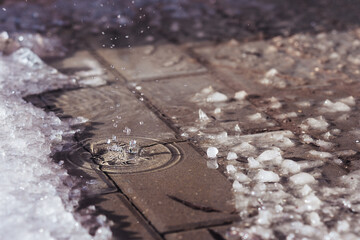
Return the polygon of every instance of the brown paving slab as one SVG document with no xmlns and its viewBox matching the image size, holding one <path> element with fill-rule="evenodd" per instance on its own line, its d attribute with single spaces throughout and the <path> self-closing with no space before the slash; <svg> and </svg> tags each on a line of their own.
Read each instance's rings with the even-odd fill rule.
<svg viewBox="0 0 360 240">
<path fill-rule="evenodd" d="M 251 120 L 250 116 L 258 113 L 258 110 L 247 101 L 234 99 L 234 93 L 243 89 L 237 88 L 231 89 L 226 86 L 220 81 L 210 75 L 206 74 L 204 75 L 190 76 L 167 80 L 143 82 L 138 85 L 142 87 L 142 91 L 147 98 L 170 118 L 173 123 L 183 131 L 185 131 L 190 127 L 196 127 L 201 131 L 206 127 L 207 131 L 211 130 L 215 133 L 226 131 L 234 135 L 236 123 L 245 132 L 257 129 L 263 129 L 267 127 L 275 127 L 277 123 L 270 119 L 266 119 L 266 115 L 262 115 L 263 119 L 258 122 Z M 219 102 L 211 102 L 209 98 L 215 91 L 226 95 L 227 100 Z M 207 122 L 201 122 L 199 119 L 199 109 L 205 112 L 211 120 Z M 215 109 L 221 109 L 221 112 L 216 113 Z M 210 90 L 210 94 L 205 92 Z"/>
<path fill-rule="evenodd" d="M 168 240 L 185 240 L 189 239 L 200 240 L 219 240 L 226 239 L 226 232 L 230 227 L 229 225 L 225 225 L 223 226 L 206 228 L 194 230 L 178 232 L 165 235 L 165 239 Z"/>
<path fill-rule="evenodd" d="M 176 145 L 181 151 L 183 155 L 182 160 L 172 167 L 157 171 L 133 174 L 123 174 L 109 173 L 109 175 L 121 189 L 124 192 L 156 229 L 163 233 L 201 227 L 221 224 L 238 219 L 238 215 L 234 211 L 234 206 L 228 201 L 232 198 L 231 185 L 225 177 L 217 171 L 206 168 L 206 161 L 190 146 L 186 143 L 177 143 Z"/>
<path fill-rule="evenodd" d="M 80 204 L 82 208 L 92 205 L 96 206 L 96 211 L 106 216 L 108 220 L 113 222 L 111 229 L 113 236 L 113 240 L 125 240 L 123 239 L 132 240 L 158 240 L 162 238 L 146 221 L 131 205 L 125 197 L 121 194 L 117 193 L 113 193 L 89 198 L 83 200 Z"/>
<path fill-rule="evenodd" d="M 115 82 L 116 77 L 110 73 L 110 71 L 103 67 L 94 57 L 89 51 L 85 50 L 81 50 L 74 53 L 70 56 L 68 56 L 64 59 L 56 61 L 50 62 L 50 65 L 58 70 L 63 73 L 74 76 L 77 80 L 80 86 L 97 86 L 104 85 L 110 82 Z"/>
<path fill-rule="evenodd" d="M 196 230 L 181 232 L 177 233 L 167 234 L 165 237 L 166 240 L 186 240 L 190 239 L 197 240 L 214 240 L 214 239 L 207 229 L 198 229 L 200 230 Z"/>
<path fill-rule="evenodd" d="M 80 159 L 87 159 L 91 158 L 90 153 L 81 146 L 75 143 L 74 145 L 62 151 L 56 153 L 53 157 L 58 163 L 63 165 L 67 170 L 70 175 L 75 176 L 81 179 L 82 189 L 83 193 L 87 196 L 97 196 L 101 194 L 104 194 L 118 191 L 117 187 L 114 184 L 108 176 L 101 171 L 98 165 L 92 163 L 92 161 L 86 162 Z"/>
<path fill-rule="evenodd" d="M 207 70 L 195 60 L 187 55 L 174 45 L 170 44 L 154 45 L 147 45 L 130 48 L 114 49 L 104 49 L 100 48 L 96 49 L 96 53 L 104 59 L 118 71 L 127 79 L 133 81 L 154 79 L 184 75 L 202 73 Z"/>
<path fill-rule="evenodd" d="M 78 140 L 88 143 L 100 141 L 106 141 L 114 136 L 118 138 L 132 136 L 151 137 L 159 140 L 172 139 L 175 137 L 174 133 L 161 121 L 138 99 L 124 87 L 121 85 L 112 85 L 102 87 L 81 89 L 70 91 L 63 91 L 47 93 L 42 95 L 43 100 L 61 117 L 83 117 L 90 120 L 83 125 L 84 130 L 77 135 Z M 131 129 L 130 135 L 123 131 L 127 128 Z"/>
</svg>

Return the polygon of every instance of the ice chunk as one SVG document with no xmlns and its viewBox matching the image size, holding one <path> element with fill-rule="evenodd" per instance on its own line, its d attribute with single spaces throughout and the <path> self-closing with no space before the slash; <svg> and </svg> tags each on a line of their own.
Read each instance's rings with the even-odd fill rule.
<svg viewBox="0 0 360 240">
<path fill-rule="evenodd" d="M 208 116 L 207 116 L 205 112 L 200 109 L 199 109 L 198 113 L 199 111 L 199 120 L 203 122 L 209 121 L 210 120 Z"/>
<path fill-rule="evenodd" d="M 303 199 L 304 201 L 304 206 L 303 206 L 299 209 L 309 211 L 315 210 L 318 210 L 320 207 L 322 203 L 320 199 L 314 194 L 311 194 L 307 196 Z"/>
<path fill-rule="evenodd" d="M 214 110 L 214 114 L 220 114 L 221 112 L 221 108 L 217 108 Z"/>
<path fill-rule="evenodd" d="M 227 155 L 227 160 L 236 160 L 238 157 L 236 153 L 234 152 L 229 152 Z"/>
<path fill-rule="evenodd" d="M 245 91 L 238 91 L 237 93 L 236 91 L 234 98 L 238 100 L 244 100 L 246 98 L 247 94 Z"/>
<path fill-rule="evenodd" d="M 311 225 L 316 227 L 322 225 L 322 222 L 319 215 L 317 214 L 319 213 L 314 212 L 310 212 L 312 213 L 308 214 L 306 218 L 307 218 L 307 220 Z"/>
<path fill-rule="evenodd" d="M 282 168 L 284 173 L 286 174 L 289 173 L 293 173 L 291 174 L 297 173 L 301 170 L 300 165 L 297 163 L 295 161 L 286 159 L 286 160 L 283 161 L 281 165 Z"/>
<path fill-rule="evenodd" d="M 257 161 L 261 162 L 268 161 L 272 161 L 276 163 L 280 163 L 283 159 L 281 155 L 281 150 L 278 148 L 274 148 L 271 150 L 267 150 L 260 154 L 256 159 Z"/>
<path fill-rule="evenodd" d="M 305 130 L 312 129 L 323 131 L 326 131 L 329 125 L 326 121 L 322 116 L 320 116 L 316 118 L 309 118 L 307 119 L 300 125 L 301 129 Z"/>
<path fill-rule="evenodd" d="M 232 185 L 233 188 L 235 192 L 239 192 L 243 191 L 244 187 L 241 185 L 243 184 L 241 184 L 236 180 L 235 180 Z"/>
<path fill-rule="evenodd" d="M 318 151 L 314 150 L 310 150 L 309 153 L 314 156 L 321 158 L 331 158 L 334 156 L 331 153 Z"/>
<path fill-rule="evenodd" d="M 355 106 L 356 104 L 355 98 L 352 96 L 348 96 L 350 97 L 339 99 L 339 102 L 341 102 L 349 106 Z"/>
<path fill-rule="evenodd" d="M 299 191 L 299 192 L 303 197 L 306 196 L 312 192 L 312 189 L 309 185 L 305 184 Z"/>
<path fill-rule="evenodd" d="M 349 223 L 345 220 L 341 220 L 343 221 L 338 221 L 337 224 L 336 228 L 338 232 L 344 232 L 348 231 L 350 227 Z"/>
<path fill-rule="evenodd" d="M 215 92 L 211 94 L 207 97 L 206 101 L 209 102 L 223 102 L 228 100 L 228 97 L 224 94 L 219 92 Z"/>
<path fill-rule="evenodd" d="M 260 210 L 259 213 L 257 223 L 261 225 L 266 225 L 266 226 L 271 224 L 272 217 L 273 215 L 270 211 L 266 210 Z"/>
<path fill-rule="evenodd" d="M 241 129 L 237 123 L 234 128 L 235 132 L 241 133 Z"/>
<path fill-rule="evenodd" d="M 296 185 L 301 185 L 310 184 L 316 182 L 315 178 L 311 175 L 308 173 L 302 172 L 300 173 L 299 173 L 290 177 L 290 182 Z"/>
<path fill-rule="evenodd" d="M 238 172 L 236 173 L 235 174 L 235 179 L 240 182 L 244 183 L 245 182 L 250 182 L 250 178 L 246 175 L 244 173 Z"/>
<path fill-rule="evenodd" d="M 327 112 L 340 112 L 349 111 L 352 109 L 349 106 L 342 102 L 335 102 L 335 103 L 328 99 L 324 101 L 322 111 Z"/>
<path fill-rule="evenodd" d="M 248 142 L 244 142 L 239 145 L 235 146 L 231 148 L 232 151 L 244 154 L 245 153 L 252 153 L 256 151 L 256 147 L 255 147 L 249 143 Z"/>
<path fill-rule="evenodd" d="M 248 159 L 247 157 L 248 163 L 249 168 L 259 168 L 261 165 L 259 162 L 252 157 L 249 157 Z"/>
<path fill-rule="evenodd" d="M 278 182 L 280 179 L 280 177 L 275 173 L 271 171 L 268 171 L 260 169 L 254 178 L 256 180 L 260 182 Z"/>
<path fill-rule="evenodd" d="M 216 147 L 209 147 L 207 150 L 207 157 L 210 158 L 216 158 L 217 155 L 219 151 L 218 150 Z"/>
<path fill-rule="evenodd" d="M 233 165 L 229 164 L 231 165 L 227 165 L 226 168 L 227 173 L 231 175 L 236 173 L 237 170 L 236 169 Z"/>
</svg>

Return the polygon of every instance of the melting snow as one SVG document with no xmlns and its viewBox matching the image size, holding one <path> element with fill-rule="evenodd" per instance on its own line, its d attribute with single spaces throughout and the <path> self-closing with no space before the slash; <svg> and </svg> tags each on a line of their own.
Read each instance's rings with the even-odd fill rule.
<svg viewBox="0 0 360 240">
<path fill-rule="evenodd" d="M 57 88 L 70 83 L 70 79 L 43 63 L 40 58 L 28 49 L 21 48 L 9 56 L 0 56 L 0 124 L 1 128 L 0 155 L 0 186 L 1 190 L 0 195 L 0 239 L 111 239 L 111 232 L 108 226 L 101 226 L 97 231 L 95 237 L 90 235 L 87 229 L 80 224 L 91 216 L 81 216 L 74 213 L 80 197 L 80 189 L 74 188 L 76 183 L 59 164 L 55 164 L 50 156 L 54 149 L 59 149 L 64 142 L 63 137 L 70 137 L 74 132 L 70 130 L 69 125 L 63 122 L 52 113 L 46 113 L 21 99 L 26 95 L 39 93 L 43 91 Z M 102 225 L 107 225 L 103 220 L 104 216 L 99 216 L 96 220 Z"/>
</svg>

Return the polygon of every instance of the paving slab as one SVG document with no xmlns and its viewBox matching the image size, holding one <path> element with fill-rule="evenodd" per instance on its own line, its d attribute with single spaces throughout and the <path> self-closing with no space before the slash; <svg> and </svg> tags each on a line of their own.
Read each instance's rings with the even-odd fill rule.
<svg viewBox="0 0 360 240">
<path fill-rule="evenodd" d="M 49 62 L 51 66 L 63 73 L 72 76 L 76 79 L 80 86 L 88 86 L 95 87 L 103 85 L 114 82 L 116 78 L 110 71 L 100 64 L 90 51 L 84 50 L 79 50 L 70 55 L 63 59 Z"/>
<path fill-rule="evenodd" d="M 126 88 L 123 85 L 117 84 L 95 88 L 87 88 L 69 91 L 60 91 L 43 94 L 42 98 L 48 106 L 49 106 L 61 117 L 82 117 L 90 120 L 83 125 L 84 131 L 77 134 L 78 141 L 84 141 L 85 145 L 95 142 L 107 141 L 109 139 L 133 136 L 149 137 L 159 140 L 175 139 L 175 134 L 160 120 L 138 99 Z"/>
<path fill-rule="evenodd" d="M 184 240 L 188 239 L 201 240 L 221 240 L 226 239 L 226 231 L 231 227 L 226 225 L 225 226 L 215 227 L 186 231 L 175 233 L 165 235 L 165 239 L 168 240 Z"/>
<path fill-rule="evenodd" d="M 80 204 L 80 208 L 83 209 L 89 206 L 94 205 L 98 214 L 102 214 L 106 216 L 108 220 L 113 222 L 111 229 L 113 233 L 113 240 L 122 240 L 126 239 L 131 240 L 142 240 L 140 239 L 149 240 L 156 240 L 163 239 L 147 222 L 133 207 L 128 201 L 125 196 L 119 193 L 111 193 L 113 194 L 108 194 L 84 199 Z"/>
<path fill-rule="evenodd" d="M 231 198 L 231 185 L 224 176 L 217 171 L 206 168 L 206 161 L 187 143 L 177 143 L 176 145 L 183 155 L 181 160 L 175 166 L 154 172 L 150 172 L 133 174 L 123 174 L 109 173 L 109 175 L 122 190 L 131 200 L 156 229 L 162 233 L 216 225 L 220 225 L 239 218 L 234 209 L 233 205 L 228 202 Z"/>
<path fill-rule="evenodd" d="M 199 134 L 199 132 L 208 131 L 212 134 L 217 134 L 226 131 L 230 134 L 236 134 L 235 126 L 238 125 L 242 132 L 260 131 L 266 128 L 275 128 L 277 123 L 261 113 L 245 99 L 234 99 L 235 92 L 243 90 L 242 88 L 230 89 L 219 80 L 208 74 L 201 75 L 182 77 L 171 79 L 166 79 L 159 81 L 150 81 L 139 84 L 141 90 L 148 99 L 170 118 L 174 125 L 180 128 L 180 132 L 190 136 L 194 136 Z M 209 120 L 200 120 L 199 115 L 200 108 L 207 116 Z M 256 116 L 259 115 L 257 120 L 252 120 L 252 116 Z M 223 99 L 215 98 L 220 94 Z"/>
<path fill-rule="evenodd" d="M 170 44 L 165 44 L 159 45 L 153 44 L 155 45 L 148 45 L 125 49 L 104 49 L 100 48 L 95 50 L 98 55 L 102 57 L 106 61 L 126 78 L 130 81 L 154 80 L 166 77 L 170 77 L 193 74 L 197 74 L 205 72 L 207 70 L 195 60 L 180 50 L 177 46 Z"/>
</svg>

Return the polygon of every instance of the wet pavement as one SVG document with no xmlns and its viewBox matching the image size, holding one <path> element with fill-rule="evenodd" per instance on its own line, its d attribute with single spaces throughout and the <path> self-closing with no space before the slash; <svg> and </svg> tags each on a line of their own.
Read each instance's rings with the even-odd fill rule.
<svg viewBox="0 0 360 240">
<path fill-rule="evenodd" d="M 84 198 L 78 211 L 94 204 L 98 213 L 104 214 L 113 224 L 111 228 L 116 239 L 299 239 L 307 237 L 313 239 L 335 239 L 340 236 L 344 239 L 357 239 L 360 206 L 356 192 L 360 186 L 358 161 L 360 144 L 359 98 L 360 33 L 357 2 L 346 1 L 340 5 L 332 1 L 298 1 L 290 3 L 286 1 L 223 1 L 183 1 L 179 3 L 147 2 L 132 7 L 140 10 L 128 10 L 125 19 L 105 10 L 107 27 L 88 30 L 76 15 L 67 23 L 53 21 L 44 27 L 60 32 L 68 50 L 64 56 L 58 56 L 55 49 L 44 57 L 46 62 L 61 72 L 74 78 L 77 86 L 26 97 L 34 105 L 53 112 L 62 119 L 85 118 L 73 128 L 80 129 L 75 135 L 75 141 L 53 156 L 57 162 L 63 161 L 70 174 L 84 178 Z M 209 158 L 206 153 L 209 147 L 216 147 L 219 151 L 216 159 Z M 138 18 L 143 13 L 145 19 L 126 24 L 132 14 Z M 2 22 L 11 33 L 12 18 Z M 125 27 L 119 29 L 114 26 L 120 22 L 125 22 Z M 236 158 L 229 157 L 229 152 L 236 153 Z M 17 28 L 30 28 L 20 24 Z M 11 47 L 0 45 L 5 50 Z"/>
</svg>

